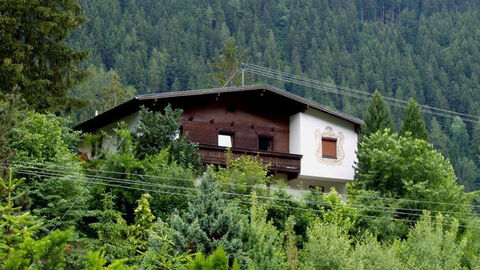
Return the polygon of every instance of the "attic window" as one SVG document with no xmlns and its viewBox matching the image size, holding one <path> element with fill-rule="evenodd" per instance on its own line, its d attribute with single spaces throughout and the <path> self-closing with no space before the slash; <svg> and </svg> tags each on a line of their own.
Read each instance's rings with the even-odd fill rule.
<svg viewBox="0 0 480 270">
<path fill-rule="evenodd" d="M 219 132 L 218 137 L 218 146 L 224 147 L 228 147 L 231 148 L 233 144 L 233 133 L 227 132 Z"/>
<path fill-rule="evenodd" d="M 273 138 L 268 136 L 259 136 L 258 139 L 258 148 L 259 150 L 268 151 L 272 151 L 273 147 Z"/>
<path fill-rule="evenodd" d="M 323 137 L 322 140 L 322 156 L 323 158 L 327 158 L 336 159 L 337 157 L 337 139 L 333 138 Z"/>
</svg>

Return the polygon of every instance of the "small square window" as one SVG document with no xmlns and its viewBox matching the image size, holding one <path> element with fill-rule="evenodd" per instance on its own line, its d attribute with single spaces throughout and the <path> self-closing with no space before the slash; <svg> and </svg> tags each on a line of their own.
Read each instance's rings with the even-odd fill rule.
<svg viewBox="0 0 480 270">
<path fill-rule="evenodd" d="M 218 146 L 224 147 L 228 147 L 231 148 L 233 144 L 233 135 L 232 133 L 220 132 L 218 135 Z"/>
<path fill-rule="evenodd" d="M 329 158 L 336 159 L 337 157 L 337 139 L 333 138 L 324 138 L 326 137 L 322 138 L 322 157 L 325 158 Z"/>
<path fill-rule="evenodd" d="M 273 147 L 273 139 L 272 137 L 264 136 L 259 136 L 258 141 L 258 148 L 259 150 L 268 151 L 272 151 Z"/>
</svg>

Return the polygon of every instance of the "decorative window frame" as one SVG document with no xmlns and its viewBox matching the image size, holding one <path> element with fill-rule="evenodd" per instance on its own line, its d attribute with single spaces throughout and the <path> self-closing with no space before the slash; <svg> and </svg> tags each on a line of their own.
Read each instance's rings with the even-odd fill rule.
<svg viewBox="0 0 480 270">
<path fill-rule="evenodd" d="M 328 126 L 322 131 L 317 128 L 314 133 L 315 141 L 316 142 L 315 155 L 318 162 L 322 164 L 333 165 L 341 165 L 345 157 L 345 153 L 343 148 L 344 140 L 344 134 L 340 131 L 335 133 L 332 127 Z M 323 157 L 322 144 L 322 138 L 336 139 L 336 147 L 337 157 L 335 158 Z"/>
</svg>

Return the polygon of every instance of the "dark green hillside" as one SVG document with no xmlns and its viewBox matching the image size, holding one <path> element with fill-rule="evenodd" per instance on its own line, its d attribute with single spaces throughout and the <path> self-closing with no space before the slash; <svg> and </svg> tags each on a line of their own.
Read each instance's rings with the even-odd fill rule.
<svg viewBox="0 0 480 270">
<path fill-rule="evenodd" d="M 318 1 L 314 0 L 296 1 L 160 1 L 80 0 L 90 21 L 74 34 L 71 42 L 75 47 L 91 49 L 90 68 L 108 81 L 108 75 L 104 70 L 116 70 L 123 85 L 131 85 L 140 93 L 189 89 L 209 86 L 213 83 L 208 75 L 212 70 L 211 63 L 229 37 L 234 37 L 239 48 L 244 51 L 249 62 L 337 84 L 372 92 L 378 89 L 383 95 L 406 100 L 412 96 L 420 103 L 480 116 L 480 2 L 472 0 L 410 1 Z M 478 166 L 478 146 L 480 127 L 439 117 L 433 123 L 430 118 L 425 119 L 431 132 L 431 141 L 454 162 L 460 181 L 472 189 L 478 173 L 474 163 Z M 365 103 L 353 99 L 257 77 L 257 81 L 268 82 L 290 91 L 361 117 Z M 105 103 L 98 103 L 100 87 L 109 88 L 109 83 L 100 84 L 98 77 L 73 94 L 95 100 L 96 109 L 103 110 Z M 398 128 L 403 110 L 393 109 L 394 117 Z M 84 119 L 94 113 L 95 108 L 91 107 L 80 119 Z M 463 151 L 454 145 L 464 140 Z M 442 141 L 444 134 L 449 137 L 448 142 Z"/>
</svg>

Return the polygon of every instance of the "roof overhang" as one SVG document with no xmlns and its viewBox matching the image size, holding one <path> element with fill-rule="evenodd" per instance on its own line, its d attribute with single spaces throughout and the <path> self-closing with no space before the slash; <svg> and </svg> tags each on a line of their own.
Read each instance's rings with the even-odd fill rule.
<svg viewBox="0 0 480 270">
<path fill-rule="evenodd" d="M 306 108 L 312 108 L 354 124 L 357 131 L 364 123 L 361 119 L 351 116 L 330 108 L 326 107 L 315 102 L 277 88 L 269 85 L 250 85 L 252 86 L 219 88 L 195 90 L 172 92 L 159 93 L 140 95 L 133 98 L 94 117 L 75 126 L 74 129 L 84 132 L 93 132 L 115 121 L 117 121 L 140 110 L 141 106 L 147 106 L 160 100 L 165 101 L 176 100 L 188 97 L 214 95 L 219 96 L 225 93 L 231 93 L 253 91 L 258 91 L 269 92 L 273 94 L 281 96 Z"/>
</svg>

